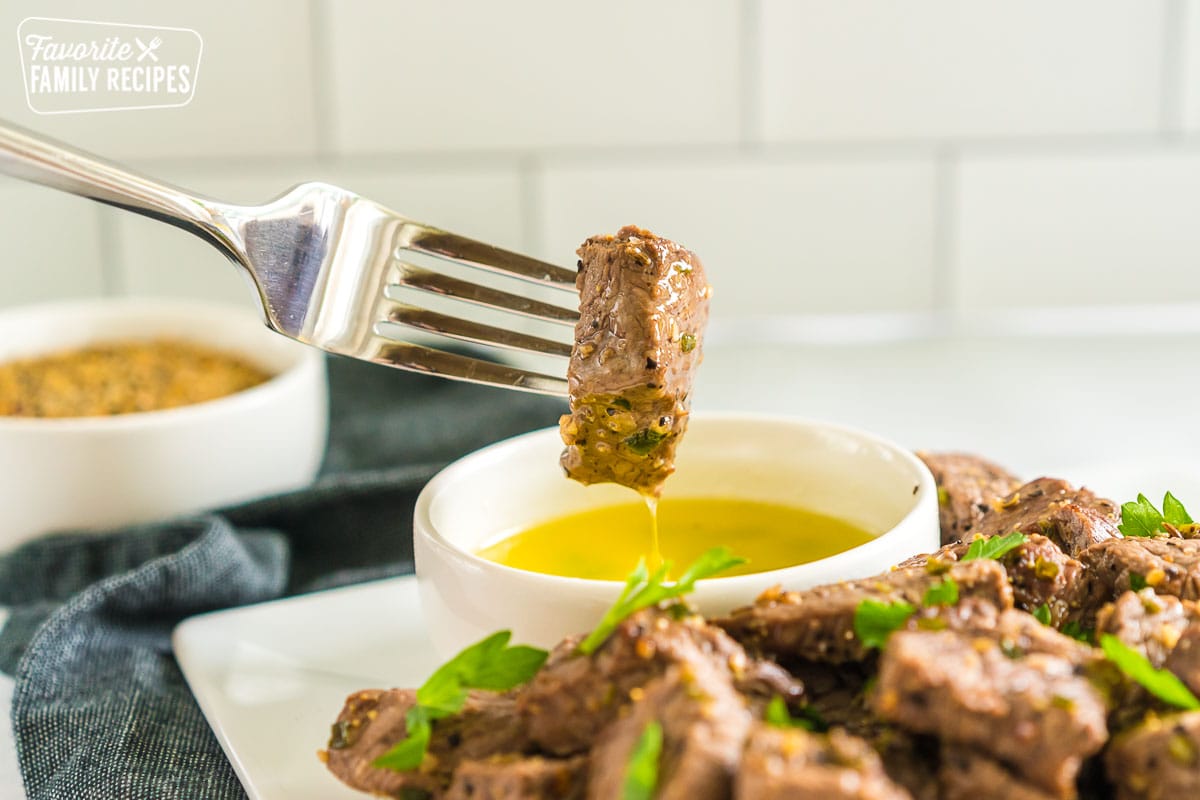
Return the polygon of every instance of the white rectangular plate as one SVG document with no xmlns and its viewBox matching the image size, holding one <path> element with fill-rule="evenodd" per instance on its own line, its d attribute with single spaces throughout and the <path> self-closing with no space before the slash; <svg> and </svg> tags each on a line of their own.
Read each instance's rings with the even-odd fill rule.
<svg viewBox="0 0 1200 800">
<path fill-rule="evenodd" d="M 437 665 L 422 619 L 415 578 L 403 577 L 193 617 L 178 625 L 173 637 L 176 656 L 189 685 L 251 800 L 362 800 L 362 793 L 350 790 L 329 774 L 317 756 L 346 696 L 358 689 L 419 686 Z"/>
<path fill-rule="evenodd" d="M 174 647 L 180 666 L 214 732 L 252 800 L 362 800 L 364 795 L 346 788 L 330 775 L 316 757 L 346 696 L 362 688 L 416 687 L 438 666 L 423 622 L 415 577 L 403 577 L 208 614 L 185 620 L 174 632 Z M 1200 496 L 1200 476 L 1193 463 L 1085 463 L 1044 474 L 1064 475 L 1077 484 L 1087 484 L 1104 496 L 1128 500 L 1143 490 L 1157 501 L 1168 487 L 1185 500 Z"/>
</svg>

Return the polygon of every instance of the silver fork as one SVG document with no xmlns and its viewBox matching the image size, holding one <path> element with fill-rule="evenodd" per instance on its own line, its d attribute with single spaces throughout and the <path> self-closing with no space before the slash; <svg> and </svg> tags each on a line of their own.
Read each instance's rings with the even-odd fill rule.
<svg viewBox="0 0 1200 800">
<path fill-rule="evenodd" d="M 565 395 L 567 384 L 562 374 L 546 374 L 396 338 L 388 334 L 392 324 L 478 345 L 568 358 L 571 345 L 504 327 L 488 325 L 389 297 L 387 289 L 393 286 L 550 323 L 573 326 L 579 313 L 566 307 L 466 280 L 405 260 L 416 253 L 564 291 L 563 298 L 577 306 L 575 272 L 411 220 L 348 190 L 322 183 L 303 183 L 262 206 L 241 206 L 217 202 L 136 173 L 92 155 L 0 121 L 0 172 L 116 206 L 180 227 L 211 244 L 245 271 L 257 291 L 269 329 L 329 352 L 390 366 L 454 379 L 546 394 Z"/>
</svg>

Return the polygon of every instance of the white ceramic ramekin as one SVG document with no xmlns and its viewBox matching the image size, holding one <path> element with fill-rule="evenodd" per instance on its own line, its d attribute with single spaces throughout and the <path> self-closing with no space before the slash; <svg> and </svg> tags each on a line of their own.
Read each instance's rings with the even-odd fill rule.
<svg viewBox="0 0 1200 800">
<path fill-rule="evenodd" d="M 869 433 L 821 422 L 745 415 L 700 414 L 693 417 L 679 451 L 678 470 L 667 482 L 664 497 L 731 497 L 797 505 L 838 517 L 878 534 L 874 540 L 825 559 L 773 571 L 700 581 L 692 598 L 704 614 L 715 615 L 748 603 L 768 587 L 802 588 L 876 574 L 914 553 L 935 550 L 939 542 L 936 487 L 929 471 L 911 452 Z M 422 491 L 415 509 L 414 542 L 418 582 L 428 628 L 438 651 L 446 656 L 498 629 L 512 629 L 515 641 L 549 647 L 568 635 L 589 630 L 616 598 L 623 586 L 618 582 L 563 578 L 511 568 L 479 558 L 474 551 L 506 534 L 561 515 L 591 507 L 631 501 L 631 491 L 608 484 L 585 487 L 565 478 L 558 464 L 561 443 L 556 427 L 519 436 L 470 454 L 439 473 Z M 737 541 L 727 543 L 736 554 Z"/>
<path fill-rule="evenodd" d="M 165 299 L 97 299 L 15 308 L 0 313 L 0 361 L 49 353 L 103 341 L 167 338 L 190 341 L 238 354 L 274 375 L 267 383 L 227 397 L 173 409 L 115 416 L 71 419 L 37 419 L 0 416 L 0 551 L 45 532 L 71 528 L 97 529 L 152 520 L 236 502 L 304 486 L 315 477 L 323 455 L 328 425 L 328 404 L 323 354 L 268 331 L 252 309 Z"/>
</svg>

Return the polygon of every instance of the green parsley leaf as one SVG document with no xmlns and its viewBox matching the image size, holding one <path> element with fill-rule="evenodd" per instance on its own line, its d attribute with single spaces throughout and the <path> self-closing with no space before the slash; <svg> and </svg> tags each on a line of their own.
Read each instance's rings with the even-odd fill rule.
<svg viewBox="0 0 1200 800">
<path fill-rule="evenodd" d="M 1129 575 L 1129 581 L 1130 587 L 1133 591 L 1137 592 L 1147 587 L 1147 583 L 1145 577 L 1138 573 L 1130 572 Z"/>
<path fill-rule="evenodd" d="M 990 559 L 998 559 L 1025 542 L 1028 538 L 1018 530 L 1006 535 L 975 539 L 970 544 L 966 553 L 960 561 L 966 561 L 983 558 Z"/>
<path fill-rule="evenodd" d="M 1194 524 L 1193 520 L 1188 513 L 1183 505 L 1169 490 L 1165 495 L 1163 502 L 1163 513 L 1165 518 L 1168 523 L 1178 528 L 1182 526 Z"/>
<path fill-rule="evenodd" d="M 1200 709 L 1200 701 L 1177 676 L 1167 670 L 1155 668 L 1142 654 L 1126 645 L 1116 637 L 1110 634 L 1103 634 L 1100 639 L 1100 645 L 1109 661 L 1128 677 L 1138 683 L 1154 696 L 1170 705 L 1187 710 Z"/>
<path fill-rule="evenodd" d="M 549 652 L 528 646 L 507 646 L 512 632 L 505 630 L 491 635 L 465 649 L 437 669 L 416 692 L 416 704 L 406 715 L 407 736 L 373 762 L 374 766 L 400 771 L 410 771 L 418 768 L 422 762 L 430 740 L 433 721 L 458 713 L 466 703 L 469 689 L 477 689 L 504 692 L 529 681 L 546 660 Z"/>
<path fill-rule="evenodd" d="M 596 628 L 579 644 L 578 651 L 586 655 L 592 653 L 605 641 L 622 621 L 637 611 L 657 604 L 665 600 L 677 598 L 694 591 L 696 581 L 710 577 L 738 565 L 745 563 L 745 559 L 732 556 L 727 547 L 717 547 L 706 551 L 689 566 L 675 583 L 668 585 L 663 583 L 672 566 L 671 561 L 664 562 L 654 574 L 648 575 L 644 560 L 640 560 L 637 567 L 627 579 L 624 589 L 614 604 L 605 614 Z"/>
<path fill-rule="evenodd" d="M 922 605 L 929 607 L 939 605 L 951 606 L 956 605 L 959 599 L 959 590 L 957 584 L 951 577 L 948 576 L 941 581 L 930 586 L 925 593 L 922 600 Z"/>
<path fill-rule="evenodd" d="M 663 732 L 661 724 L 652 720 L 646 727 L 636 743 L 628 761 L 622 795 L 622 800 L 652 800 L 656 791 L 659 777 L 659 764 L 663 743 Z"/>
<path fill-rule="evenodd" d="M 1044 603 L 1040 605 L 1032 612 L 1034 617 L 1041 623 L 1048 626 L 1051 624 L 1051 612 L 1047 603 Z"/>
<path fill-rule="evenodd" d="M 547 651 L 525 646 L 507 647 L 512 632 L 506 630 L 495 633 L 468 647 L 437 669 L 416 692 L 417 704 L 429 711 L 445 711 L 447 716 L 463 708 L 469 688 L 502 692 L 527 682 L 543 664 L 548 655 Z"/>
<path fill-rule="evenodd" d="M 915 607 L 904 601 L 885 603 L 869 598 L 861 601 L 856 608 L 853 623 L 855 633 L 865 648 L 882 648 L 891 634 L 903 625 L 915 611 Z"/>
<path fill-rule="evenodd" d="M 643 456 L 647 455 L 666 438 L 666 434 L 648 428 L 636 432 L 630 436 L 623 440 L 625 445 L 636 454 Z"/>
<path fill-rule="evenodd" d="M 420 767 L 428 747 L 432 730 L 430 721 L 424 718 L 415 719 L 411 712 L 416 711 L 421 707 L 417 706 L 412 709 L 406 725 L 408 735 L 393 747 L 372 762 L 373 766 L 399 772 L 414 771 Z"/>
<path fill-rule="evenodd" d="M 1124 503 L 1121 507 L 1122 523 L 1117 527 L 1123 535 L 1129 537 L 1150 537 L 1165 532 L 1168 525 L 1177 529 L 1191 529 L 1196 525 L 1183 505 L 1169 490 L 1163 499 L 1163 511 L 1159 512 L 1152 502 L 1143 494 L 1139 494 L 1136 501 Z"/>
<path fill-rule="evenodd" d="M 786 704 L 781 695 L 775 695 L 768 704 L 764 713 L 764 720 L 769 725 L 780 728 L 795 728 L 812 731 L 817 727 L 816 721 L 808 716 L 796 717 L 791 716 Z"/>
<path fill-rule="evenodd" d="M 1065 623 L 1060 630 L 1061 633 L 1080 642 L 1093 645 L 1094 631 L 1082 628 L 1077 621 L 1072 620 Z"/>
<path fill-rule="evenodd" d="M 1121 507 L 1121 515 L 1122 521 L 1118 528 L 1122 535 L 1128 537 L 1148 537 L 1155 536 L 1160 530 L 1165 519 L 1151 501 L 1143 494 L 1139 493 L 1136 501 L 1124 503 Z"/>
</svg>

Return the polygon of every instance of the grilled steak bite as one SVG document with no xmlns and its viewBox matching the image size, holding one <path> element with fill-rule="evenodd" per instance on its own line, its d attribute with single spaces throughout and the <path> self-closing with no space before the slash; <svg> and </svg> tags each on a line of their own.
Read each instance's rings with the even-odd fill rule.
<svg viewBox="0 0 1200 800">
<path fill-rule="evenodd" d="M 1084 612 L 1089 600 L 1088 589 L 1083 579 L 1083 567 L 1082 563 L 1063 552 L 1055 543 L 1042 534 L 1028 534 L 1027 540 L 997 559 L 1005 568 L 1012 586 L 1015 607 L 1032 613 L 1042 605 L 1046 606 L 1050 614 L 1051 624 L 1057 627 L 1070 620 L 1077 620 Z M 901 563 L 902 567 L 928 566 L 933 571 L 961 559 L 969 547 L 967 541 L 945 545 L 933 554 L 915 556 Z"/>
<path fill-rule="evenodd" d="M 1164 666 L 1182 680 L 1194 694 L 1200 695 L 1200 622 L 1193 622 L 1183 632 L 1178 642 L 1166 658 Z"/>
<path fill-rule="evenodd" d="M 916 454 L 929 468 L 935 479 L 938 489 L 941 540 L 943 544 L 969 539 L 972 528 L 994 504 L 1017 489 L 1021 484 L 1020 479 L 990 461 L 973 455 L 961 453 L 935 453 L 922 451 Z"/>
<path fill-rule="evenodd" d="M 891 779 L 907 791 L 916 800 L 940 800 L 937 772 L 939 761 L 937 740 L 932 737 L 916 735 L 889 725 L 880 729 L 870 740 L 873 747 L 880 755 L 886 772 Z"/>
<path fill-rule="evenodd" d="M 1150 586 L 1158 595 L 1171 595 L 1187 600 L 1200 600 L 1200 539 L 1184 539 L 1161 537 L 1130 537 L 1102 542 L 1084 551 L 1081 558 L 1087 569 L 1093 596 L 1111 599 L 1129 590 Z"/>
<path fill-rule="evenodd" d="M 931 571 L 922 566 L 896 570 L 874 578 L 838 583 L 799 592 L 766 592 L 753 605 L 736 610 L 730 616 L 713 621 L 754 653 L 767 655 L 786 664 L 797 660 L 836 663 L 860 661 L 870 652 L 854 634 L 854 616 L 859 603 L 869 598 L 886 603 L 904 601 L 919 607 L 929 587 L 950 577 L 957 585 L 960 598 L 976 597 L 1000 608 L 1012 607 L 1012 593 L 1002 567 L 992 560 L 974 560 L 950 564 L 945 570 Z"/>
<path fill-rule="evenodd" d="M 1041 623 L 1030 614 L 1015 609 L 1001 612 L 990 627 L 985 624 L 976 624 L 958 629 L 975 640 L 988 639 L 998 644 L 1006 655 L 1013 657 L 1034 654 L 1049 656 L 1065 661 L 1075 667 L 1083 667 L 1094 663 L 1103 658 L 1098 651 Z M 971 621 L 981 620 L 981 616 L 975 615 Z"/>
<path fill-rule="evenodd" d="M 863 740 L 836 729 L 825 735 L 794 729 L 780 729 L 758 724 L 753 728 L 744 751 L 733 794 L 734 800 L 910 800 L 911 795 L 891 780 L 884 771 L 878 754 Z"/>
<path fill-rule="evenodd" d="M 433 720 L 425 758 L 410 772 L 374 767 L 374 761 L 407 737 L 406 715 L 416 706 L 415 690 L 367 690 L 348 697 L 321 758 L 349 786 L 399 800 L 625 800 L 631 774 L 649 783 L 645 734 L 653 724 L 663 733 L 654 785 L 640 786 L 654 800 L 1171 800 L 1200 796 L 1200 711 L 1178 712 L 1160 686 L 1164 677 L 1119 657 L 1106 637 L 1112 636 L 1200 696 L 1200 540 L 1190 526 L 1147 537 L 1121 537 L 1114 504 L 1056 479 L 1040 478 L 995 501 L 980 499 L 1012 477 L 988 463 L 960 454 L 924 454 L 943 489 L 943 523 L 967 536 L 876 576 L 797 591 L 776 587 L 722 618 L 705 620 L 677 598 L 627 613 L 643 603 L 619 602 L 601 630 L 611 633 L 585 655 L 578 650 L 582 637 L 568 638 L 551 651 L 513 654 L 530 662 L 507 681 L 462 667 L 462 686 L 512 686 L 507 693 L 469 691 L 461 711 Z M 628 230 L 588 244 L 604 250 L 650 235 Z M 438 672 L 444 678 L 469 661 L 469 652 Z M 431 678 L 421 697 L 447 689 Z M 1016 530 L 1024 534 L 1000 543 L 987 540 Z M 780 700 L 795 724 L 779 718 Z"/>
<path fill-rule="evenodd" d="M 1117 800 L 1177 800 L 1200 797 L 1200 710 L 1164 717 L 1151 716 L 1141 724 L 1114 737 L 1106 754 L 1105 763 L 1109 779 L 1115 786 Z"/>
<path fill-rule="evenodd" d="M 378 795 L 408 798 L 423 792 L 436 796 L 448 785 L 459 762 L 466 759 L 481 759 L 498 754 L 520 752 L 528 749 L 528 740 L 511 698 L 484 692 L 473 692 L 460 714 L 435 722 L 429 748 L 428 769 L 410 772 L 398 772 L 373 766 L 372 762 L 406 736 L 406 713 L 417 703 L 414 690 L 365 690 L 349 696 L 333 727 L 331 738 L 323 757 L 329 770 L 348 786 Z"/>
<path fill-rule="evenodd" d="M 1189 601 L 1182 601 L 1170 595 L 1158 595 L 1148 587 L 1138 592 L 1125 592 L 1114 602 L 1101 609 L 1096 616 L 1096 635 L 1111 634 L 1146 657 L 1157 668 L 1163 666 L 1172 650 L 1179 643 L 1182 633 L 1196 617 L 1196 607 Z"/>
<path fill-rule="evenodd" d="M 743 698 L 735 691 L 727 673 L 706 661 L 677 665 L 645 687 L 627 714 L 604 729 L 593 748 L 587 800 L 622 800 L 627 767 L 635 747 L 650 723 L 656 722 L 662 726 L 662 749 L 657 787 L 653 795 L 658 800 L 726 800 L 731 797 L 733 779 L 751 723 L 751 715 Z"/>
<path fill-rule="evenodd" d="M 676 621 L 659 609 L 645 609 L 624 620 L 602 646 L 589 656 L 577 653 L 578 639 L 568 639 L 555 649 L 543 668 L 518 696 L 518 706 L 534 742 L 544 751 L 560 756 L 584 752 L 592 745 L 599 730 L 618 716 L 622 710 L 651 681 L 675 666 L 703 664 L 717 668 L 749 696 L 768 699 L 776 695 L 795 700 L 803 694 L 802 684 L 774 663 L 749 658 L 743 648 L 721 630 L 696 617 Z"/>
<path fill-rule="evenodd" d="M 938 777 L 940 788 L 939 800 L 1054 800 L 1056 795 L 1048 793 L 1024 781 L 1004 766 L 991 758 L 973 750 L 955 745 L 943 747 Z"/>
<path fill-rule="evenodd" d="M 665 480 L 674 470 L 674 451 L 687 426 L 694 372 L 700 361 L 711 290 L 696 254 L 647 231 L 628 225 L 615 235 L 591 237 L 579 249 L 580 316 L 568 371 L 570 412 L 559 421 L 565 448 L 560 461 L 569 476 L 582 483 L 614 482 L 657 497 Z"/>
<path fill-rule="evenodd" d="M 1076 489 L 1064 480 L 1040 478 L 1023 485 L 1002 499 L 972 527 L 972 535 L 994 536 L 1017 531 L 1028 534 L 1042 533 L 1070 555 L 1076 557 L 1090 545 L 1120 536 L 1118 531 L 1119 511 L 1112 501 L 1097 497 L 1087 488 Z"/>
<path fill-rule="evenodd" d="M 582 800 L 586 789 L 587 759 L 581 756 L 569 759 L 549 759 L 540 757 L 500 756 L 485 760 L 464 761 L 457 769 L 445 800 Z"/>
<path fill-rule="evenodd" d="M 914 732 L 936 734 L 945 744 L 956 744 L 988 752 L 1029 783 L 1056 798 L 1073 798 L 1075 780 L 1083 760 L 1099 750 L 1106 738 L 1106 707 L 1098 691 L 1067 660 L 1044 654 L 1007 652 L 999 641 L 947 631 L 900 631 L 892 635 L 881 657 L 877 687 L 871 700 L 878 715 Z"/>
</svg>

